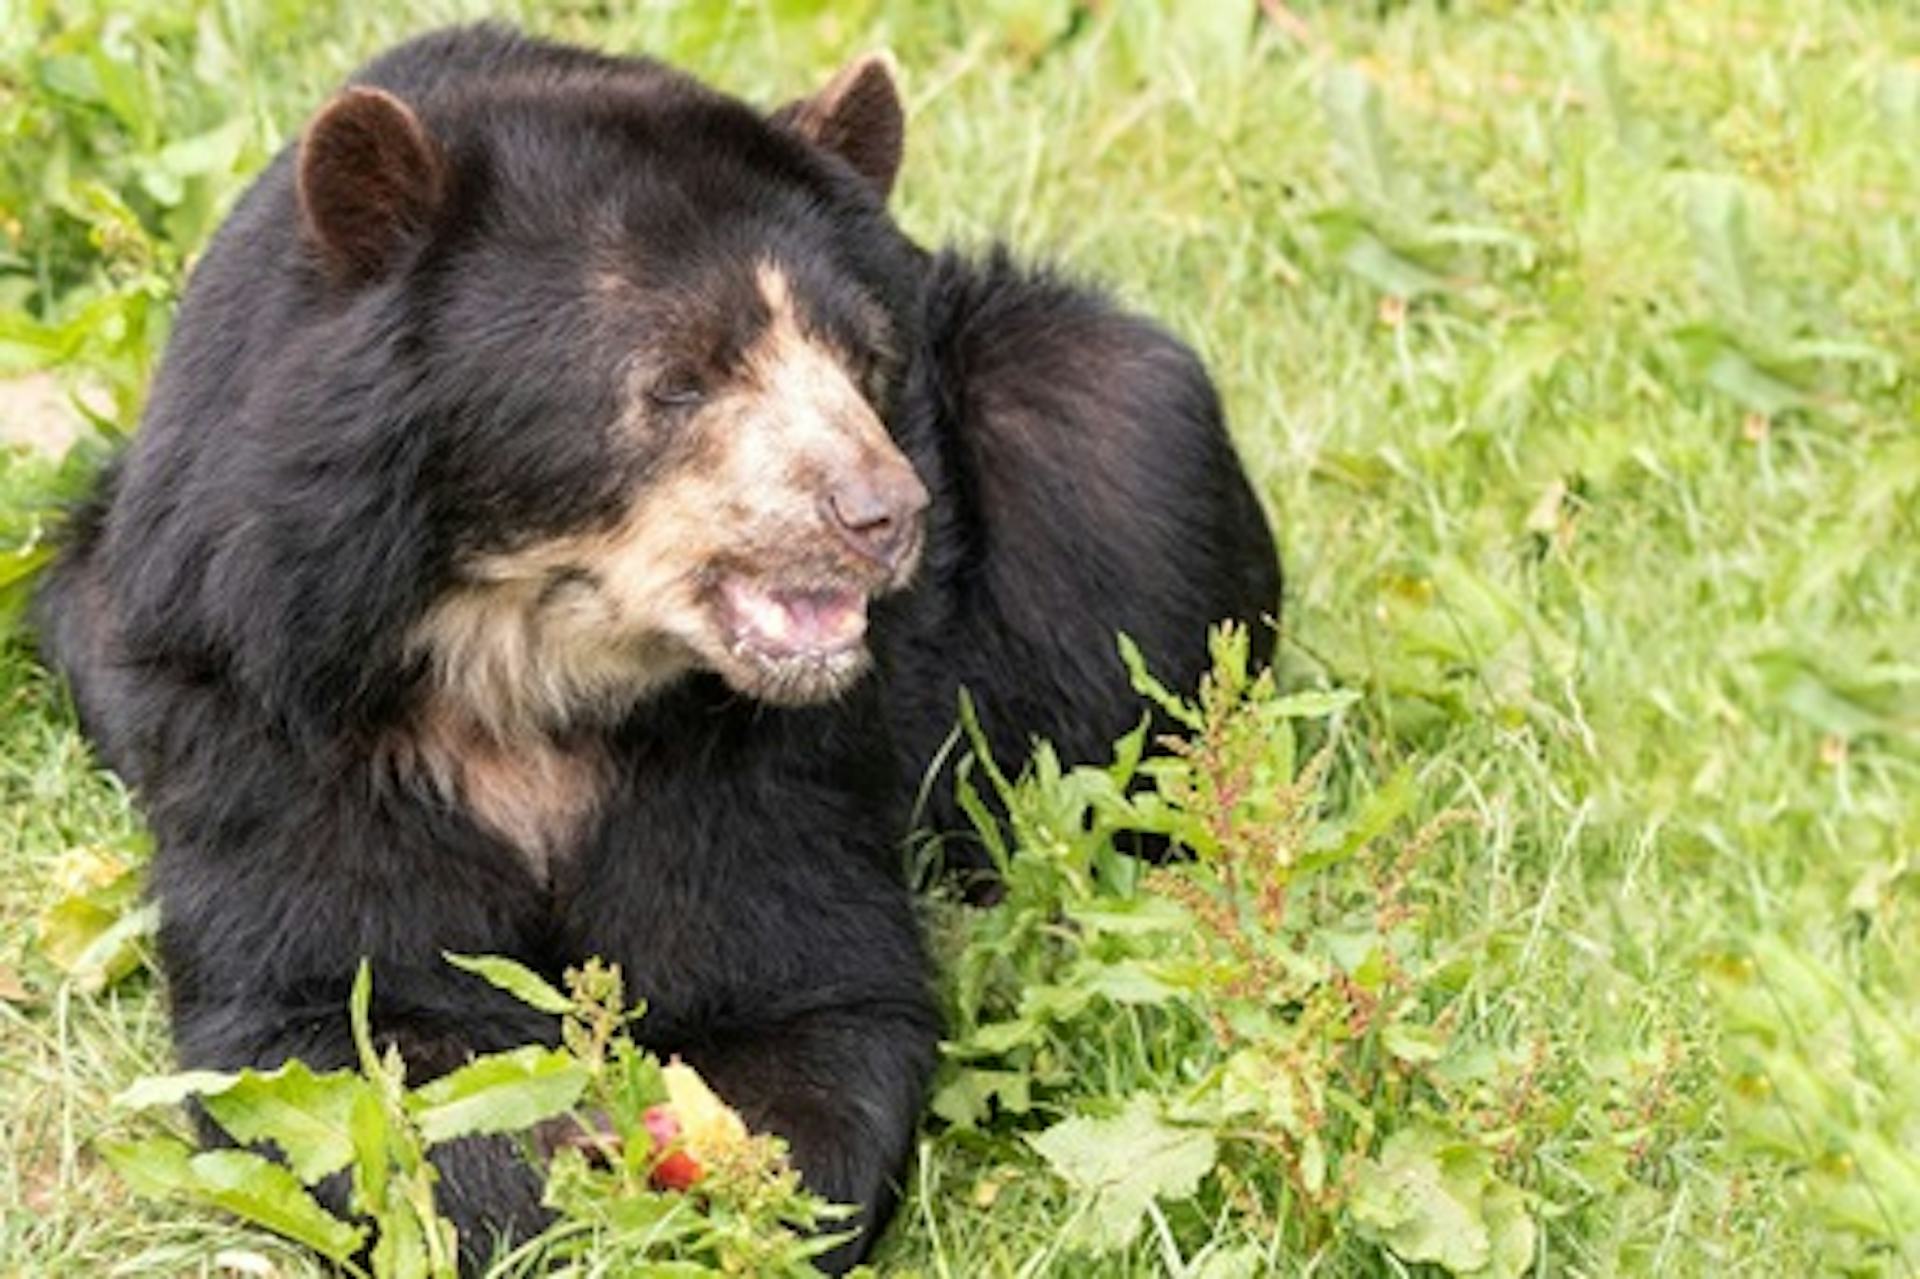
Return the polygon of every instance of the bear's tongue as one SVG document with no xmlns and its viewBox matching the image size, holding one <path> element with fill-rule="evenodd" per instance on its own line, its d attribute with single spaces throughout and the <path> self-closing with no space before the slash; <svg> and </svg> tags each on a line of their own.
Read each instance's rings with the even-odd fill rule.
<svg viewBox="0 0 1920 1279">
<path fill-rule="evenodd" d="M 772 589 L 736 578 L 725 581 L 722 590 L 742 638 L 755 648 L 774 656 L 826 653 L 846 648 L 861 640 L 867 624 L 865 595 L 853 589 L 805 590 Z"/>
</svg>

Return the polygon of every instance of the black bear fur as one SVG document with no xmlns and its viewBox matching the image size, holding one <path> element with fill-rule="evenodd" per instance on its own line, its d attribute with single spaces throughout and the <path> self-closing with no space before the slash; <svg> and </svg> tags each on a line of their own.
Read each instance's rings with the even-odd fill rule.
<svg viewBox="0 0 1920 1279">
<path fill-rule="evenodd" d="M 140 431 L 75 518 L 36 605 L 45 658 L 67 678 L 99 757 L 131 784 L 159 842 L 152 878 L 179 1058 L 189 1068 L 349 1064 L 346 993 L 362 955 L 374 965 L 374 1029 L 425 1079 L 480 1053 L 553 1037 L 553 1022 L 443 962 L 444 951 L 507 954 L 552 976 L 591 955 L 617 963 L 649 1007 L 638 1036 L 693 1063 L 753 1125 L 781 1133 L 813 1188 L 861 1208 L 862 1236 L 824 1264 L 852 1265 L 888 1217 L 940 1034 L 902 856 L 910 804 L 967 687 L 1003 760 L 1045 736 L 1070 760 L 1098 758 L 1141 714 L 1114 651 L 1125 630 L 1168 683 L 1191 687 L 1204 667 L 1207 624 L 1237 617 L 1268 639 L 1281 588 L 1273 540 L 1228 439 L 1213 386 L 1187 347 L 1093 292 L 1004 255 L 929 254 L 905 240 L 883 208 L 898 155 L 897 100 L 862 67 L 857 118 L 806 102 L 770 117 L 651 60 L 602 56 L 483 25 L 430 34 L 387 53 L 353 77 L 355 119 L 280 155 L 239 203 L 195 270 Z M 872 589 L 871 671 L 823 695 L 751 696 L 700 661 L 657 686 L 549 715 L 541 730 L 600 767 L 588 819 L 540 865 L 382 745 L 417 717 L 434 675 L 410 636 L 437 599 L 468 586 L 471 562 L 611 523 L 674 464 L 646 430 L 618 446 L 605 426 L 625 413 L 620 344 L 679 341 L 656 298 L 683 288 L 722 352 L 760 307 L 739 279 L 750 260 L 778 261 L 814 329 L 852 335 L 870 311 L 887 335 L 862 385 L 888 435 L 925 491 L 918 565 L 910 584 Z M 477 1139 L 441 1149 L 442 1205 L 460 1227 L 464 1268 L 541 1225 L 540 1174 L 508 1139 Z M 387 167 L 387 183 L 340 187 L 327 165 Z M 927 818 L 936 830 L 964 825 L 941 784 Z M 604 318 L 630 301 L 652 328 Z"/>
</svg>

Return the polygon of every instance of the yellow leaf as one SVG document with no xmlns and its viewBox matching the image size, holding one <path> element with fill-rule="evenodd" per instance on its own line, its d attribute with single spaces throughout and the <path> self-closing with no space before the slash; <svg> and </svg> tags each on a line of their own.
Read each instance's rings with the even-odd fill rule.
<svg viewBox="0 0 1920 1279">
<path fill-rule="evenodd" d="M 702 1163 L 714 1163 L 746 1144 L 749 1133 L 739 1114 L 719 1098 L 693 1068 L 682 1063 L 676 1058 L 660 1071 L 686 1147 Z"/>
</svg>

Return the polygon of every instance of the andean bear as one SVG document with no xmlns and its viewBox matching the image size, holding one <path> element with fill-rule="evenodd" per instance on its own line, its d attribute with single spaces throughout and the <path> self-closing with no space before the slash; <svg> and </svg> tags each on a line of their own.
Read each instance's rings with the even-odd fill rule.
<svg viewBox="0 0 1920 1279">
<path fill-rule="evenodd" d="M 193 1069 L 350 1064 L 347 991 L 363 955 L 374 969 L 373 1029 L 424 1080 L 481 1053 L 554 1036 L 553 1021 L 442 961 L 443 951 L 508 955 L 550 975 L 594 955 L 618 964 L 648 1007 L 638 1037 L 693 1064 L 753 1126 L 779 1134 L 814 1190 L 860 1209 L 861 1237 L 824 1260 L 830 1270 L 855 1263 L 890 1212 L 941 1033 L 902 857 L 911 804 L 969 689 L 994 750 L 1011 761 L 1043 736 L 1069 760 L 1098 759 L 1141 715 L 1114 646 L 1125 631 L 1169 684 L 1192 687 L 1205 666 L 1208 624 L 1239 618 L 1268 640 L 1282 589 L 1274 544 L 1199 360 L 1158 326 L 1004 253 L 927 252 L 904 237 L 885 207 L 903 152 L 903 111 L 889 62 L 858 59 L 815 95 L 765 113 L 645 57 L 612 57 L 482 25 L 434 33 L 399 46 L 357 72 L 242 198 L 194 271 L 141 428 L 81 511 L 36 604 L 45 657 L 66 678 L 99 757 L 131 785 L 158 841 L 152 876 L 179 1059 Z M 440 1149 L 441 1199 L 475 1271 L 497 1241 L 539 1228 L 541 1173 L 508 1138 L 474 1138 Z M 937 830 L 963 824 L 945 785 L 924 817 Z"/>
</svg>

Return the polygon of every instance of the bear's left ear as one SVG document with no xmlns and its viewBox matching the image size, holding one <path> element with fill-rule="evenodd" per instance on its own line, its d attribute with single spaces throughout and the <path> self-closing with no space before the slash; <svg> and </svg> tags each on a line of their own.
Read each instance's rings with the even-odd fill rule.
<svg viewBox="0 0 1920 1279">
<path fill-rule="evenodd" d="M 817 146 L 841 157 L 875 189 L 883 201 L 889 196 L 902 160 L 904 144 L 904 112 L 893 58 L 882 51 L 861 56 L 844 67 L 817 94 L 788 103 L 773 113 L 772 121 L 793 130 Z"/>
</svg>

